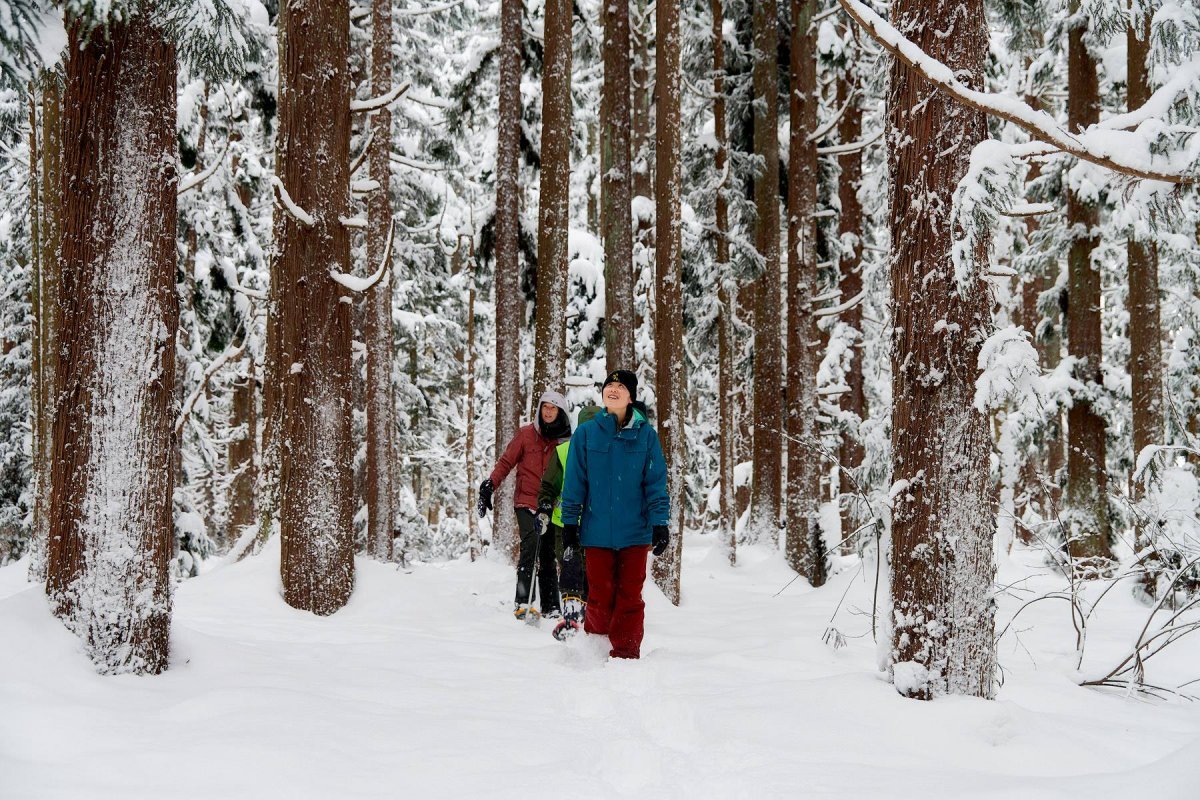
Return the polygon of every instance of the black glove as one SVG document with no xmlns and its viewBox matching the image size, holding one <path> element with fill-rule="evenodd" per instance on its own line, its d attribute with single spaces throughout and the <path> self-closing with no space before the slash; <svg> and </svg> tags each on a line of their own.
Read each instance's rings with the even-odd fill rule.
<svg viewBox="0 0 1200 800">
<path fill-rule="evenodd" d="M 547 518 L 553 514 L 554 508 L 553 504 L 549 502 L 541 502 L 538 507 L 538 513 L 547 515 Z"/>
<path fill-rule="evenodd" d="M 564 548 L 578 548 L 580 544 L 579 531 L 579 526 L 576 524 L 568 524 L 563 526 L 563 530 L 562 539 Z"/>
<path fill-rule="evenodd" d="M 669 530 L 668 526 L 653 526 L 653 546 L 652 551 L 655 556 L 660 556 L 666 551 L 669 541 Z"/>
<path fill-rule="evenodd" d="M 480 485 L 478 490 L 479 494 L 477 502 L 477 511 L 480 518 L 486 516 L 487 511 L 492 510 L 492 497 L 494 489 L 494 485 L 490 478 L 484 480 Z"/>
</svg>

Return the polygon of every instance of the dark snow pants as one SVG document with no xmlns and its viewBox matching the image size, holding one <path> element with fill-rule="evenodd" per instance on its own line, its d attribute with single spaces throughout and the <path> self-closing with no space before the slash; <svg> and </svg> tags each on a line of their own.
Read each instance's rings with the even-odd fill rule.
<svg viewBox="0 0 1200 800">
<path fill-rule="evenodd" d="M 650 545 L 639 545 L 616 550 L 601 548 L 586 548 L 586 567 L 588 586 L 588 598 L 584 628 L 587 633 L 608 634 L 612 647 L 610 657 L 636 659 L 640 657 L 640 647 L 644 634 L 644 603 L 642 590 L 646 575 Z"/>
<path fill-rule="evenodd" d="M 561 594 L 565 597 L 570 596 L 582 600 L 586 600 L 587 586 L 584 571 L 584 561 L 583 548 L 578 546 L 573 549 L 572 558 L 568 559 L 562 557 L 566 555 L 565 549 L 562 545 L 562 528 L 552 524 L 550 528 L 554 533 L 557 544 L 556 548 L 559 555 L 559 586 Z"/>
<path fill-rule="evenodd" d="M 543 615 L 560 609 L 557 569 L 555 554 L 555 537 L 552 525 L 541 538 L 540 548 L 537 539 L 535 512 L 520 507 L 516 511 L 520 535 L 520 553 L 518 563 L 515 602 L 519 604 L 532 603 L 530 595 L 534 563 L 536 559 L 538 570 L 538 593 L 541 611 Z"/>
</svg>

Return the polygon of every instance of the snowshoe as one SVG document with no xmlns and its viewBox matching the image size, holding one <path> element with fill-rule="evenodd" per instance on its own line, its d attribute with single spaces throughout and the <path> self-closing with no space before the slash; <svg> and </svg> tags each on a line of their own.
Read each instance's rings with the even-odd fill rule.
<svg viewBox="0 0 1200 800">
<path fill-rule="evenodd" d="M 539 611 L 535 608 L 526 604 L 518 604 L 514 610 L 514 615 L 516 619 L 526 622 L 528 624 L 536 624 L 541 616 Z"/>
<path fill-rule="evenodd" d="M 574 596 L 564 596 L 563 601 L 563 615 L 564 619 L 578 623 L 582 623 L 586 604 L 581 598 Z"/>
<path fill-rule="evenodd" d="M 581 623 L 568 618 L 564 618 L 553 629 L 552 634 L 557 641 L 565 641 L 573 637 L 581 631 L 582 627 Z"/>
</svg>

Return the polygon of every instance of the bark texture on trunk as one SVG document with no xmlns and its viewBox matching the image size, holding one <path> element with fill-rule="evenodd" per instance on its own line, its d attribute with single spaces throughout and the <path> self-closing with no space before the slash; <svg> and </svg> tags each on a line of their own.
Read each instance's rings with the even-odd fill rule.
<svg viewBox="0 0 1200 800">
<path fill-rule="evenodd" d="M 992 697 L 994 669 L 992 588 L 995 490 L 989 474 L 991 439 L 986 417 L 972 408 L 979 351 L 991 328 L 990 299 L 981 280 L 959 287 L 952 262 L 950 216 L 954 189 L 967 171 L 972 148 L 987 136 L 986 118 L 936 91 L 927 80 L 898 63 L 892 67 L 888 114 L 888 158 L 893 182 L 891 190 L 892 278 L 894 298 L 892 439 L 894 494 L 891 569 L 893 595 L 891 673 L 898 692 L 924 700 L 944 693 Z M 982 86 L 988 37 L 982 0 L 900 0 L 892 8 L 893 24 L 912 41 L 977 87 Z"/>
<path fill-rule="evenodd" d="M 496 343 L 495 454 L 497 458 L 518 430 L 521 409 L 520 346 L 524 303 L 520 293 L 519 218 L 520 203 L 519 166 L 522 108 L 520 85 L 522 70 L 522 22 L 524 14 L 524 0 L 501 0 L 501 27 L 495 235 L 495 309 Z M 513 513 L 515 481 L 507 481 L 496 489 L 493 544 L 515 564 L 520 542 Z"/>
<path fill-rule="evenodd" d="M 1085 578 L 1103 573 L 1112 557 L 1107 495 L 1106 451 L 1106 422 L 1085 397 L 1076 397 L 1067 415 L 1068 440 L 1067 477 L 1064 518 L 1068 536 L 1067 547 L 1075 569 Z M 1073 235 L 1068 256 L 1069 282 L 1067 324 L 1068 353 L 1077 360 L 1075 376 L 1083 383 L 1103 389 L 1102 362 L 1101 281 L 1099 266 L 1092 263 L 1092 255 L 1099 243 L 1100 206 L 1090 189 L 1084 194 L 1080 186 L 1067 184 L 1067 224 Z M 1079 0 L 1071 1 L 1073 21 L 1068 33 L 1068 129 L 1077 130 L 1099 121 L 1098 67 L 1086 44 L 1088 19 L 1078 13 Z"/>
<path fill-rule="evenodd" d="M 600 114 L 601 186 L 601 229 L 605 254 L 606 306 L 604 326 L 607 370 L 624 369 L 635 370 L 632 235 L 631 115 L 629 0 L 607 0 L 603 5 L 603 63 L 604 75 Z"/>
<path fill-rule="evenodd" d="M 349 13 L 347 0 L 295 0 L 280 6 L 279 25 L 281 37 L 277 174 L 292 202 L 311 218 L 311 225 L 285 210 L 277 211 L 275 233 L 278 253 L 272 269 L 278 279 L 279 422 L 279 502 L 284 598 L 289 605 L 321 615 L 333 614 L 347 602 L 354 584 L 354 511 L 351 360 L 351 298 L 330 276 L 330 271 L 349 272 L 349 236 L 339 218 L 349 217 Z"/>
<path fill-rule="evenodd" d="M 683 335 L 683 319 L 681 190 L 680 11 L 678 0 L 657 0 L 656 13 L 657 41 L 656 64 L 657 81 L 656 126 L 656 325 L 655 346 L 658 429 L 668 470 L 668 491 L 671 502 L 670 526 L 671 540 L 663 555 L 654 559 L 653 575 L 656 582 L 673 604 L 679 605 L 687 462 L 685 422 L 687 416 Z"/>
<path fill-rule="evenodd" d="M 784 442 L 783 387 L 781 377 L 781 290 L 779 197 L 778 94 L 777 54 L 778 44 L 777 6 L 775 0 L 763 0 L 754 4 L 753 19 L 754 152 L 763 160 L 763 171 L 755 178 L 754 191 L 757 213 L 756 248 L 765 262 L 764 272 L 757 282 L 754 330 L 753 476 L 747 535 L 749 540 L 776 544 L 780 519 L 782 454 Z"/>
<path fill-rule="evenodd" d="M 736 536 L 737 505 L 735 495 L 736 436 L 734 370 L 736 345 L 733 324 L 735 289 L 730 266 L 728 179 L 718 187 L 715 203 L 715 240 L 719 311 L 718 326 L 719 391 L 720 403 L 720 522 L 722 539 L 727 543 L 729 563 L 735 566 L 737 549 Z M 729 157 L 725 87 L 724 19 L 723 0 L 711 0 L 713 54 L 714 137 L 716 142 L 715 173 L 725 176 Z"/>
<path fill-rule="evenodd" d="M 30 147 L 33 278 L 31 303 L 34 316 L 32 343 L 32 403 L 33 420 L 32 463 L 35 495 L 29 576 L 33 582 L 46 581 L 53 432 L 56 405 L 56 378 L 58 366 L 58 328 L 60 321 L 58 297 L 59 255 L 62 237 L 62 100 L 63 81 L 58 71 L 43 73 L 36 85 L 39 91 L 31 94 L 31 103 L 36 103 L 34 93 L 41 98 L 41 118 L 31 118 Z"/>
<path fill-rule="evenodd" d="M 548 390 L 563 391 L 566 350 L 566 312 L 569 254 L 568 250 L 571 140 L 572 124 L 571 72 L 572 66 L 572 0 L 548 0 L 546 6 L 542 109 L 541 187 L 540 193 L 537 290 L 533 398 Z"/>
<path fill-rule="evenodd" d="M 255 522 L 255 504 L 254 489 L 257 478 L 256 452 L 258 427 L 257 410 L 257 385 L 254 358 L 246 358 L 246 370 L 239 375 L 233 387 L 231 423 L 234 431 L 228 446 L 227 457 L 228 467 L 232 477 L 229 486 L 229 542 L 236 542 L 242 530 Z"/>
<path fill-rule="evenodd" d="M 840 203 L 839 234 L 843 248 L 840 264 L 840 301 L 847 302 L 863 293 L 862 259 L 863 211 L 858 195 L 862 177 L 862 151 L 839 155 L 840 175 L 838 189 Z M 839 500 L 842 523 L 842 538 L 847 537 L 869 517 L 869 511 L 849 471 L 860 469 L 865 455 L 859 427 L 843 435 L 840 451 Z M 864 351 L 862 303 L 857 303 L 840 315 L 841 321 L 855 332 L 855 342 L 850 369 L 845 378 L 848 389 L 841 397 L 842 408 L 854 415 L 858 426 L 867 416 L 863 363 Z M 858 95 L 858 74 L 851 66 L 838 84 L 838 107 L 850 103 L 838 125 L 838 138 L 843 145 L 858 142 L 862 137 L 862 106 Z"/>
<path fill-rule="evenodd" d="M 159 673 L 167 667 L 169 638 L 175 352 L 179 308 L 176 287 L 176 67 L 174 50 L 144 14 L 88 36 L 77 21 L 68 20 L 69 41 L 63 102 L 62 223 L 59 360 L 68 367 L 59 375 L 60 413 L 54 418 L 47 591 L 59 616 L 82 638 L 89 655 L 101 673 Z"/>
<path fill-rule="evenodd" d="M 1131 348 L 1129 370 L 1132 381 L 1132 430 L 1134 463 L 1145 446 L 1163 442 L 1162 336 L 1160 322 L 1157 250 L 1153 240 L 1140 238 L 1137 231 L 1131 231 L 1127 245 L 1129 333 Z M 1131 111 L 1144 105 L 1151 95 L 1148 68 L 1151 14 L 1143 14 L 1137 25 L 1127 27 L 1127 107 Z M 1131 489 L 1135 499 L 1143 495 L 1142 483 L 1135 481 Z"/>
<path fill-rule="evenodd" d="M 817 587 L 825 583 L 825 556 L 819 517 L 821 478 L 824 462 L 819 449 L 818 401 L 816 379 L 822 345 L 812 301 L 817 292 L 817 219 L 818 160 L 817 143 L 808 139 L 817 127 L 818 88 L 816 70 L 816 36 L 812 26 L 816 0 L 790 0 L 793 25 L 790 51 L 791 63 L 788 205 L 787 400 L 787 486 L 785 510 L 786 530 L 785 556 L 790 566 Z"/>
<path fill-rule="evenodd" d="M 393 272 L 389 264 L 388 270 L 366 297 L 366 457 L 367 553 L 378 560 L 391 561 L 395 520 L 395 415 L 392 390 L 393 353 L 392 302 Z M 371 269 L 376 269 L 385 260 L 392 263 L 392 240 L 393 230 L 390 188 L 391 111 L 386 107 L 374 113 L 371 122 L 370 177 L 381 187 L 370 195 L 368 205 L 367 259 Z M 392 17 L 391 0 L 374 0 L 372 15 L 372 57 L 371 78 L 372 94 L 378 97 L 391 91 L 393 79 L 392 58 Z"/>
</svg>

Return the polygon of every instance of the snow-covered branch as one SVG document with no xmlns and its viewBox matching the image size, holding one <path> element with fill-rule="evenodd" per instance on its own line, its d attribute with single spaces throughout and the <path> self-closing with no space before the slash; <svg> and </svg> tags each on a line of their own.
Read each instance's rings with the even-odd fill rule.
<svg viewBox="0 0 1200 800">
<path fill-rule="evenodd" d="M 279 198 L 284 208 L 299 222 L 308 227 L 312 227 L 315 223 L 314 218 L 307 212 L 296 204 L 292 199 L 280 179 L 277 175 L 272 175 L 270 180 L 272 185 L 277 189 Z"/>
<path fill-rule="evenodd" d="M 856 142 L 816 148 L 819 155 L 839 155 L 853 153 L 865 149 L 880 139 L 883 134 L 882 130 L 867 139 Z"/>
<path fill-rule="evenodd" d="M 389 226 L 387 243 L 378 268 L 375 273 L 368 278 L 360 278 L 356 276 L 331 270 L 330 275 L 333 280 L 350 291 L 360 293 L 368 291 L 377 284 L 389 268 L 394 238 L 395 223 L 393 219 Z"/>
<path fill-rule="evenodd" d="M 414 17 L 438 13 L 443 11 L 448 10 L 463 4 L 466 0 L 454 0 L 442 4 L 417 10 L 399 9 L 393 9 L 391 13 L 393 17 Z"/>
<path fill-rule="evenodd" d="M 212 376 L 231 360 L 240 356 L 245 349 L 245 341 L 236 347 L 229 348 L 216 359 L 212 363 L 205 372 L 200 382 L 187 399 L 183 405 L 174 427 L 176 436 L 181 432 L 196 403 Z"/>
<path fill-rule="evenodd" d="M 410 83 L 406 82 L 396 86 L 390 91 L 383 95 L 365 100 L 355 100 L 350 103 L 350 112 L 369 112 L 379 110 L 389 106 L 401 97 L 411 87 Z"/>
<path fill-rule="evenodd" d="M 1077 158 L 1132 177 L 1178 184 L 1195 184 L 1200 178 L 1189 170 L 1197 154 L 1195 145 L 1190 152 L 1179 151 L 1174 154 L 1177 158 L 1156 156 L 1150 152 L 1148 140 L 1134 132 L 1114 130 L 1092 125 L 1078 134 L 1072 134 L 1060 126 L 1049 114 L 1034 109 L 1016 97 L 973 90 L 960 82 L 949 67 L 932 58 L 859 0 L 838 0 L 844 10 L 882 46 L 907 66 L 969 107 L 1012 123 L 1030 134 Z M 1183 70 L 1192 74 L 1191 81 L 1200 78 L 1200 68 L 1195 57 Z M 1138 119 L 1139 110 L 1124 116 L 1132 120 Z"/>
<path fill-rule="evenodd" d="M 177 189 L 177 195 L 181 195 L 197 187 L 213 175 L 223 162 L 225 156 L 228 151 L 228 144 L 219 156 L 208 167 L 199 173 L 193 172 L 181 180 Z"/>
</svg>

